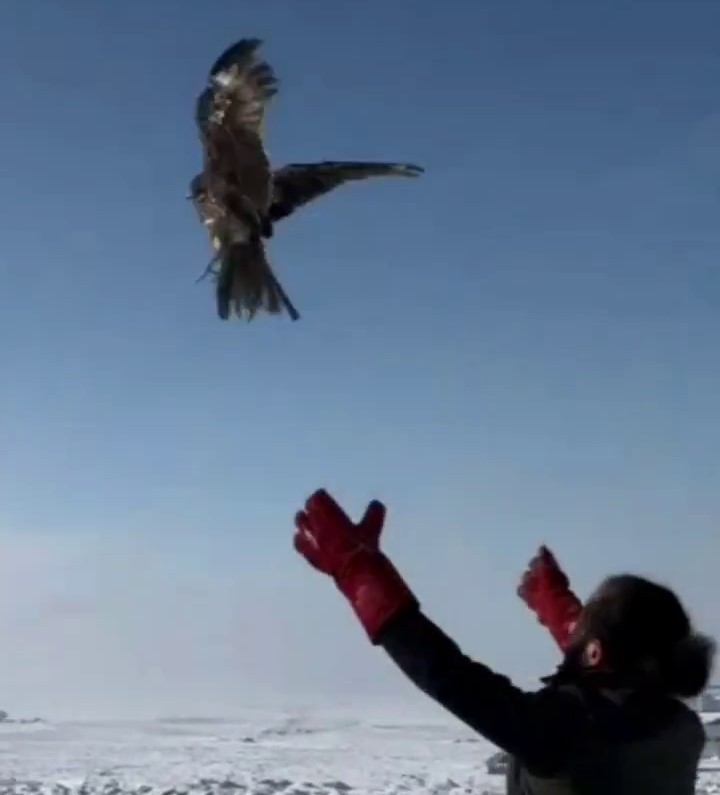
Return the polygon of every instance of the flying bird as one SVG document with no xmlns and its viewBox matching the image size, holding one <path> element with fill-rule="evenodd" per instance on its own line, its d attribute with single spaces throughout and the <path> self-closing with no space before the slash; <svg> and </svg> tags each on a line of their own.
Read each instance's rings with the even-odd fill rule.
<svg viewBox="0 0 720 795">
<path fill-rule="evenodd" d="M 275 223 L 292 214 L 299 208 L 345 183 L 380 176 L 418 177 L 425 170 L 413 164 L 390 162 L 336 161 L 289 164 L 273 171 L 264 147 L 263 132 L 266 107 L 278 90 L 278 80 L 271 66 L 256 54 L 262 42 L 258 39 L 242 39 L 225 50 L 211 67 L 207 86 L 197 99 L 195 116 L 204 152 L 203 170 L 191 180 L 189 196 L 209 234 L 214 255 L 206 271 L 215 278 L 218 316 L 225 320 L 234 315 L 251 319 L 261 310 L 275 315 L 285 310 L 293 320 L 299 319 L 299 314 L 275 276 L 267 258 L 264 240 L 273 237 Z"/>
<path fill-rule="evenodd" d="M 263 123 L 266 105 L 277 91 L 277 80 L 271 67 L 255 55 L 261 40 L 245 39 L 227 49 L 211 67 L 208 85 L 196 102 L 196 117 L 204 152 L 203 172 L 191 182 L 191 197 L 210 236 L 215 255 L 208 267 L 215 277 L 218 316 L 227 320 L 232 313 L 252 319 L 260 308 L 275 314 L 285 308 L 294 320 L 299 317 L 268 263 L 262 238 L 269 230 L 267 218 L 272 196 L 272 177 L 269 161 L 263 146 Z"/>
</svg>

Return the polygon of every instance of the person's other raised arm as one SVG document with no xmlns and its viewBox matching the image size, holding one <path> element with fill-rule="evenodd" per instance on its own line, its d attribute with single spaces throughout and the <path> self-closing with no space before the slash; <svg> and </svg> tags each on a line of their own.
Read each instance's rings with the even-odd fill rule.
<svg viewBox="0 0 720 795">
<path fill-rule="evenodd" d="M 539 623 L 547 628 L 562 651 L 566 651 L 582 609 L 582 603 L 570 587 L 569 580 L 551 551 L 542 545 L 523 575 L 516 593 L 535 614 Z"/>
</svg>

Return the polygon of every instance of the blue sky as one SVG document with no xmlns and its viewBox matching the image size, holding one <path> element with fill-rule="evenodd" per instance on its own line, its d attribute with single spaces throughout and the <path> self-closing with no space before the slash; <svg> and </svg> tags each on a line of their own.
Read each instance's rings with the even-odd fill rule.
<svg viewBox="0 0 720 795">
<path fill-rule="evenodd" d="M 719 485 L 720 113 L 719 5 L 708 0 L 573 2 L 394 1 L 229 3 L 224 0 L 100 3 L 93 0 L 8 0 L 0 6 L 3 174 L 0 196 L 0 357 L 0 625 L 6 651 L 0 665 L 6 709 L 67 715 L 231 711 L 255 697 L 421 702 L 377 651 L 370 649 L 331 585 L 303 567 L 290 548 L 292 514 L 310 490 L 325 484 L 357 511 L 375 495 L 390 503 L 387 545 L 426 607 L 470 652 L 523 680 L 553 666 L 556 652 L 513 595 L 516 578 L 540 541 L 553 545 L 583 594 L 606 572 L 626 569 L 646 572 L 678 586 L 703 627 L 718 634 Z M 382 181 L 344 188 L 284 223 L 270 249 L 278 273 L 304 317 L 301 323 L 262 317 L 249 326 L 217 321 L 209 284 L 193 284 L 208 258 L 207 241 L 183 195 L 201 159 L 191 109 L 211 60 L 240 36 L 260 36 L 283 85 L 268 117 L 268 147 L 275 162 L 345 158 L 410 160 L 428 169 L 421 181 Z"/>
</svg>

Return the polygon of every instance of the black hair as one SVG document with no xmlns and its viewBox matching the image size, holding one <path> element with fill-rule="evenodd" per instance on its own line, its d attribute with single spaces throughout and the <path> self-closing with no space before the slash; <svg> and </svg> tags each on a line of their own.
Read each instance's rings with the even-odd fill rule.
<svg viewBox="0 0 720 795">
<path fill-rule="evenodd" d="M 710 638 L 694 631 L 688 614 L 675 593 L 666 587 L 639 576 L 624 574 L 607 578 L 585 605 L 580 621 L 580 635 L 584 641 L 595 639 L 601 642 L 606 665 L 616 672 L 643 676 L 651 680 L 669 694 L 682 698 L 689 698 L 699 695 L 707 686 L 711 675 L 715 651 L 715 642 Z"/>
</svg>

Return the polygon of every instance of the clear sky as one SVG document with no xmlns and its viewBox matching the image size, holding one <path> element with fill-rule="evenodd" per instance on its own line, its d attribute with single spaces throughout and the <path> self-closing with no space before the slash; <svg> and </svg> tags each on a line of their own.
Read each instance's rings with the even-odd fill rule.
<svg viewBox="0 0 720 795">
<path fill-rule="evenodd" d="M 720 362 L 720 93 L 720 4 L 712 0 L 497 1 L 171 0 L 5 0 L 0 6 L 2 189 L 0 193 L 0 705 L 14 712 L 73 716 L 232 712 L 255 699 L 421 703 L 379 651 L 370 648 L 331 584 L 305 567 L 291 549 L 292 515 L 310 490 L 325 484 L 357 514 L 370 497 L 390 504 L 386 545 L 431 614 L 472 653 L 524 681 L 556 663 L 554 648 L 514 596 L 515 580 L 540 541 L 553 545 L 583 595 L 604 573 L 625 569 L 648 573 L 678 586 L 703 628 L 720 634 Z M 268 119 L 269 150 L 275 162 L 351 158 L 412 160 L 427 167 L 420 181 L 380 181 L 347 187 L 283 223 L 270 250 L 279 275 L 304 316 L 301 323 L 261 316 L 250 326 L 216 320 L 210 284 L 193 284 L 209 257 L 207 240 L 184 196 L 201 158 L 191 112 L 209 65 L 223 47 L 240 36 L 260 36 L 283 85 Z"/>
</svg>

